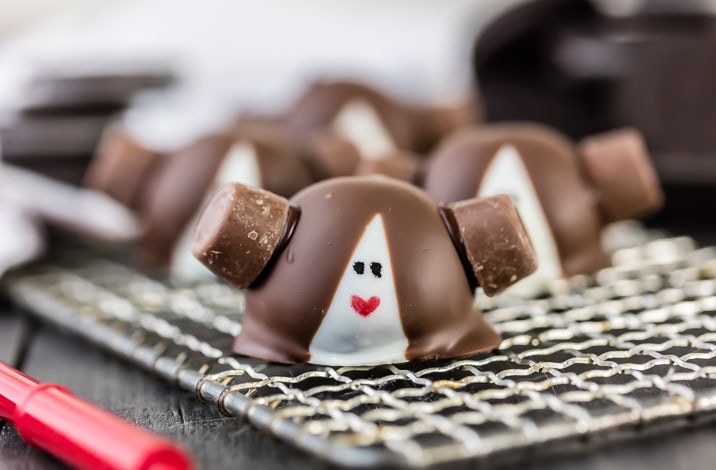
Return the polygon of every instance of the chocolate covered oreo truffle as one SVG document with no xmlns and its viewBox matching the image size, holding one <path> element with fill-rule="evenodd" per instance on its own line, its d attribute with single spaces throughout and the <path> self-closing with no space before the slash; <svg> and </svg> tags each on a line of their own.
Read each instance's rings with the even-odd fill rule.
<svg viewBox="0 0 716 470">
<path fill-rule="evenodd" d="M 412 149 L 412 139 L 410 125 L 406 112 L 401 105 L 373 88 L 352 82 L 321 82 L 314 85 L 294 106 L 287 114 L 286 121 L 289 130 L 300 139 L 319 133 L 326 133 L 340 136 L 356 146 L 362 158 L 381 158 L 390 155 L 398 149 Z"/>
<path fill-rule="evenodd" d="M 639 216 L 659 208 L 663 198 L 659 184 L 640 133 L 633 129 L 625 129 L 587 138 L 576 146 L 564 136 L 551 128 L 534 124 L 494 124 L 459 132 L 446 140 L 436 151 L 428 165 L 424 184 L 427 192 L 438 202 L 455 201 L 477 196 L 489 196 L 501 193 L 509 194 L 519 209 L 534 245 L 539 263 L 537 272 L 512 288 L 511 292 L 521 295 L 533 295 L 543 292 L 551 280 L 565 276 L 593 272 L 609 264 L 608 257 L 601 247 L 601 231 L 608 222 Z"/>
<path fill-rule="evenodd" d="M 287 114 L 285 122 L 289 132 L 306 148 L 304 153 L 319 179 L 353 174 L 356 167 L 363 161 L 374 161 L 393 158 L 397 155 L 426 152 L 445 135 L 457 128 L 474 122 L 478 115 L 476 107 L 471 101 L 465 100 L 454 105 L 438 106 L 412 106 L 398 102 L 370 87 L 352 82 L 319 82 L 312 87 L 294 106 Z M 367 165 L 360 171 L 365 172 L 371 165 Z"/>
<path fill-rule="evenodd" d="M 475 284 L 483 285 L 487 294 L 497 293 L 535 270 L 534 252 L 514 207 L 508 197 L 473 199 L 439 207 L 419 188 L 396 180 L 375 176 L 332 179 L 310 186 L 288 200 L 265 191 L 234 183 L 225 186 L 209 201 L 199 221 L 193 241 L 193 254 L 218 276 L 240 288 L 246 288 L 246 314 L 233 350 L 240 354 L 283 363 L 306 362 L 329 365 L 368 365 L 401 362 L 414 359 L 458 357 L 495 349 L 500 338 L 473 304 Z"/>
<path fill-rule="evenodd" d="M 248 185 L 265 188 L 281 195 L 290 196 L 311 183 L 313 177 L 283 128 L 275 123 L 242 120 L 229 130 L 206 135 L 178 151 L 163 153 L 150 148 L 131 135 L 124 125 L 117 123 L 107 129 L 87 174 L 85 184 L 109 195 L 134 211 L 143 221 L 144 232 L 141 241 L 142 258 L 154 267 L 176 278 L 191 280 L 211 275 L 191 254 L 190 245 L 197 214 L 209 194 L 228 181 L 239 181 Z"/>
<path fill-rule="evenodd" d="M 178 153 L 167 157 L 148 191 L 142 209 L 146 227 L 143 246 L 145 257 L 159 267 L 169 267 L 172 276 L 182 278 L 195 278 L 209 273 L 191 255 L 190 246 L 197 213 L 210 194 L 223 184 L 232 181 L 238 181 L 254 187 L 261 187 L 288 197 L 311 183 L 310 175 L 302 162 L 292 149 L 268 135 L 255 132 L 233 132 L 206 136 Z"/>
</svg>

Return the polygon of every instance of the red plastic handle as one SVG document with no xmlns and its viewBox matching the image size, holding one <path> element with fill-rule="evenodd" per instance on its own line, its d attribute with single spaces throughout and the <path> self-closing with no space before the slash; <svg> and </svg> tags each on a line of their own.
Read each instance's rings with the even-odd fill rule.
<svg viewBox="0 0 716 470">
<path fill-rule="evenodd" d="M 119 418 L 80 399 L 63 387 L 50 384 L 40 384 L 0 362 L 0 415 L 12 420 L 21 436 L 27 441 L 49 452 L 68 463 L 82 469 L 125 469 L 148 470 L 170 469 L 185 470 L 193 468 L 192 460 L 185 451 L 169 440 L 156 436 L 126 422 Z"/>
<path fill-rule="evenodd" d="M 33 387 L 37 386 L 38 382 L 32 378 L 13 368 L 0 361 L 0 418 L 14 422 L 14 417 L 17 403 L 22 401 Z"/>
</svg>

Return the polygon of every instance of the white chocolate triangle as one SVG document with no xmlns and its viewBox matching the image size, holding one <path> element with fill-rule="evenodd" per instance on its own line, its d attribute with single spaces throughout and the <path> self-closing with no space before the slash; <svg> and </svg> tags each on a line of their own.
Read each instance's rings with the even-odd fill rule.
<svg viewBox="0 0 716 470">
<path fill-rule="evenodd" d="M 408 343 L 402 326 L 395 285 L 393 268 L 382 218 L 377 214 L 368 224 L 346 266 L 328 310 L 310 345 L 311 363 L 336 366 L 371 365 L 406 361 L 405 353 Z M 355 294 L 365 300 L 378 296 L 380 302 L 376 309 L 366 317 L 361 315 L 351 306 L 351 299 Z M 371 270 L 371 263 L 380 263 L 382 269 L 378 278 Z M 362 262 L 364 266 L 363 274 L 358 274 L 354 268 L 355 262 Z"/>
<path fill-rule="evenodd" d="M 366 159 L 378 159 L 383 158 L 395 152 L 396 145 L 373 106 L 363 100 L 356 99 L 350 101 L 343 106 L 333 120 L 333 127 L 337 132 L 357 146 L 362 157 Z"/>
<path fill-rule="evenodd" d="M 561 263 L 556 244 L 550 227 L 530 177 L 517 150 L 512 145 L 502 145 L 488 167 L 483 177 L 478 194 L 479 198 L 499 194 L 507 194 L 511 196 L 514 203 L 518 210 L 530 237 L 537 256 L 538 266 L 537 270 L 531 275 L 512 286 L 506 292 L 516 295 L 530 297 L 544 292 L 550 281 L 562 277 Z"/>
<path fill-rule="evenodd" d="M 205 198 L 211 196 L 218 187 L 229 182 L 237 182 L 247 185 L 259 187 L 262 183 L 261 175 L 258 160 L 254 146 L 249 143 L 238 141 L 229 149 L 215 177 Z M 170 273 L 173 278 L 186 280 L 206 278 L 213 276 L 207 268 L 193 256 L 191 249 L 193 235 L 195 227 L 198 221 L 199 213 L 196 213 L 189 224 L 188 224 L 174 248 Z"/>
<path fill-rule="evenodd" d="M 238 182 L 247 185 L 257 187 L 261 187 L 262 181 L 258 159 L 255 148 L 252 144 L 242 141 L 238 141 L 232 145 L 222 163 L 217 173 L 212 187 L 215 189 L 224 184 L 231 182 Z"/>
</svg>

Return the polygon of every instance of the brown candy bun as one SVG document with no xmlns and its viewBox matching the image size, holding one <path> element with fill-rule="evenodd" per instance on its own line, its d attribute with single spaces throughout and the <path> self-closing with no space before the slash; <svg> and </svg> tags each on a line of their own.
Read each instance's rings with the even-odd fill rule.
<svg viewBox="0 0 716 470">
<path fill-rule="evenodd" d="M 105 193 L 122 204 L 136 210 L 139 206 L 143 192 L 162 158 L 161 154 L 142 145 L 132 138 L 121 124 L 113 124 L 104 131 L 98 148 L 91 162 L 84 180 L 85 186 Z"/>
<path fill-rule="evenodd" d="M 663 196 L 657 176 L 651 164 L 642 134 L 637 129 L 625 128 L 606 133 L 588 137 L 581 141 L 578 147 L 578 153 L 582 158 L 586 172 L 597 190 L 603 215 L 608 222 L 632 218 L 656 210 L 663 205 Z"/>
<path fill-rule="evenodd" d="M 299 144 L 291 138 L 282 122 L 278 118 L 245 116 L 239 119 L 230 131 L 235 143 L 243 141 L 253 146 L 257 154 L 259 167 L 261 175 L 261 187 L 283 196 L 289 197 L 313 182 L 312 170 L 303 158 L 302 150 Z"/>
<path fill-rule="evenodd" d="M 314 132 L 306 145 L 302 147 L 302 156 L 316 181 L 336 177 L 353 175 L 361 158 L 358 148 L 349 140 L 333 131 L 327 129 Z"/>
<path fill-rule="evenodd" d="M 247 288 L 257 279 L 268 264 L 281 244 L 282 237 L 290 236 L 289 224 L 289 204 L 287 200 L 270 192 L 236 183 L 230 183 L 222 187 L 211 199 L 204 209 L 195 231 L 192 246 L 193 254 L 213 272 L 218 276 L 239 288 Z"/>
<path fill-rule="evenodd" d="M 308 167 L 295 150 L 282 141 L 274 139 L 266 135 L 257 135 L 244 138 L 240 137 L 233 142 L 245 142 L 253 147 L 256 153 L 261 179 L 261 187 L 270 191 L 286 197 L 291 196 L 312 183 L 313 179 Z"/>
</svg>

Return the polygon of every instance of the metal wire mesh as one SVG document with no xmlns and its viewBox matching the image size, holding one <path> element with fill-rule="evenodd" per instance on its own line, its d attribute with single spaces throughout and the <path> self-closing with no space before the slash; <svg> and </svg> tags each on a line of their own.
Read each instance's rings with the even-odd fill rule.
<svg viewBox="0 0 716 470">
<path fill-rule="evenodd" d="M 233 338 L 241 329 L 243 294 L 219 283 L 180 286 L 153 279 L 120 263 L 100 257 L 75 254 L 12 276 L 5 284 L 13 299 L 44 319 L 57 323 L 197 394 L 199 398 L 231 415 L 240 416 L 301 448 L 336 463 L 355 466 L 390 464 L 419 467 L 471 458 L 496 459 L 528 449 L 548 449 L 562 442 L 620 434 L 613 432 L 652 426 L 690 416 L 705 416 L 716 408 L 716 248 L 697 248 L 690 238 L 668 238 L 646 242 L 644 232 L 629 230 L 621 235 L 622 245 L 639 245 L 614 251 L 614 265 L 592 277 L 582 276 L 554 283 L 549 296 L 532 301 L 478 296 L 478 303 L 505 339 L 497 352 L 459 360 L 420 362 L 369 368 L 276 365 L 229 354 Z"/>
</svg>

